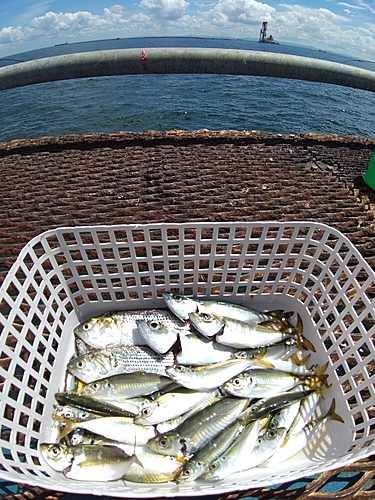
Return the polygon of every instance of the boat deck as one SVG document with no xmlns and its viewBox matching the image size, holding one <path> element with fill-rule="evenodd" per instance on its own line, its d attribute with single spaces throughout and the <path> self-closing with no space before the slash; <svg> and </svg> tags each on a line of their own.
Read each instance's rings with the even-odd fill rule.
<svg viewBox="0 0 375 500">
<path fill-rule="evenodd" d="M 375 193 L 364 183 L 363 178 L 375 147 L 375 138 L 342 137 L 335 135 L 297 134 L 289 135 L 233 131 L 214 132 L 206 130 L 191 132 L 176 131 L 156 132 L 75 135 L 0 143 L 1 189 L 0 222 L 0 282 L 4 279 L 22 247 L 32 238 L 43 231 L 63 226 L 132 223 L 204 221 L 281 221 L 314 220 L 335 227 L 351 240 L 371 266 L 375 267 Z M 374 456 L 352 465 L 290 484 L 230 494 L 222 498 L 234 500 L 238 498 L 263 499 L 374 498 Z M 0 498 L 13 499 L 61 499 L 77 500 L 75 496 L 14 485 L 4 482 L 0 486 Z"/>
</svg>

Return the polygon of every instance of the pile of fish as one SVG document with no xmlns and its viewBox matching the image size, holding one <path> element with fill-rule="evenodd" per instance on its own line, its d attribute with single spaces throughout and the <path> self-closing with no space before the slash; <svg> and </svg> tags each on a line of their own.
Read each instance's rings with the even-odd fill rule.
<svg viewBox="0 0 375 500">
<path fill-rule="evenodd" d="M 121 480 L 132 482 L 156 483 L 172 481 L 180 483 L 201 478 L 207 481 L 223 480 L 231 474 L 256 467 L 271 467 L 293 456 L 308 444 L 329 419 L 344 422 L 336 413 L 334 399 L 327 414 L 317 417 L 316 409 L 327 386 L 326 366 L 308 366 L 310 355 L 305 352 L 315 348 L 304 336 L 301 318 L 292 312 L 276 311 L 262 312 L 226 302 L 202 300 L 164 292 L 167 309 L 132 311 L 109 313 L 91 319 L 75 328 L 74 333 L 77 352 L 68 363 L 65 389 L 55 395 L 56 403 L 53 413 L 53 423 L 56 434 L 49 443 L 40 444 L 41 454 L 53 469 L 74 480 L 105 481 Z"/>
</svg>

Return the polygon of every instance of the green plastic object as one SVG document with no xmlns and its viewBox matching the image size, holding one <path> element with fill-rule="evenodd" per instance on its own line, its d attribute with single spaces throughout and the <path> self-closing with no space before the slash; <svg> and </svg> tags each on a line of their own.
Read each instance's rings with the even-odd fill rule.
<svg viewBox="0 0 375 500">
<path fill-rule="evenodd" d="M 374 152 L 371 159 L 366 173 L 363 178 L 365 183 L 371 188 L 375 191 L 375 150 Z"/>
</svg>

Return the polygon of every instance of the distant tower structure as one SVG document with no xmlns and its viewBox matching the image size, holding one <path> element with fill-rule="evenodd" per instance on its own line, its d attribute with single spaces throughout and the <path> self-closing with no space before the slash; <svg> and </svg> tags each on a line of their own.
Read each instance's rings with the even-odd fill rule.
<svg viewBox="0 0 375 500">
<path fill-rule="evenodd" d="M 261 27 L 260 33 L 259 42 L 266 42 L 266 38 L 267 38 L 266 34 L 268 22 L 263 22 L 262 25 L 262 29 Z"/>
<path fill-rule="evenodd" d="M 271 35 L 267 37 L 267 28 L 268 22 L 265 22 L 265 20 L 262 24 L 262 29 L 261 27 L 259 41 L 261 43 L 268 43 L 277 44 L 274 39 L 272 35 Z"/>
</svg>

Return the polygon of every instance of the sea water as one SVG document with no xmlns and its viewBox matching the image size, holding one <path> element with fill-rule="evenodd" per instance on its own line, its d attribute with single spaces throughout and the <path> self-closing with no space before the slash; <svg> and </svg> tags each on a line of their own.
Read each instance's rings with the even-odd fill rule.
<svg viewBox="0 0 375 500">
<path fill-rule="evenodd" d="M 224 75 L 149 75 L 128 75 L 60 81 L 0 91 L 0 142 L 23 138 L 104 132 L 184 129 L 189 131 L 200 129 L 225 130 L 256 130 L 277 133 L 294 133 L 309 132 L 370 137 L 375 136 L 375 95 L 370 92 L 328 84 L 277 78 Z M 248 40 L 165 37 L 106 40 L 61 45 L 14 55 L 0 59 L 0 67 L 28 60 L 70 53 L 121 48 L 180 47 L 206 47 L 269 51 L 318 58 L 375 70 L 375 63 L 297 46 L 262 44 Z"/>
</svg>

